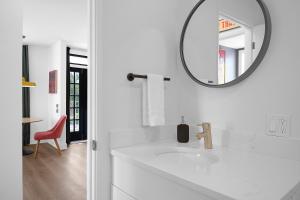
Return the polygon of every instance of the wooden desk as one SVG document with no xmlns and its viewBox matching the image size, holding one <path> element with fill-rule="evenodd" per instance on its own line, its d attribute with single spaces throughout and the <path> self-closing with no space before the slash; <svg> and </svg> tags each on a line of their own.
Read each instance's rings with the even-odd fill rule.
<svg viewBox="0 0 300 200">
<path fill-rule="evenodd" d="M 22 118 L 22 123 L 23 125 L 28 124 L 39 122 L 43 121 L 40 119 L 30 117 L 28 118 Z M 33 150 L 32 149 L 25 146 L 23 146 L 23 155 L 29 155 L 33 153 Z"/>
<path fill-rule="evenodd" d="M 31 118 L 22 118 L 22 124 L 27 124 L 39 122 L 43 121 L 40 119 L 33 118 L 29 117 Z"/>
</svg>

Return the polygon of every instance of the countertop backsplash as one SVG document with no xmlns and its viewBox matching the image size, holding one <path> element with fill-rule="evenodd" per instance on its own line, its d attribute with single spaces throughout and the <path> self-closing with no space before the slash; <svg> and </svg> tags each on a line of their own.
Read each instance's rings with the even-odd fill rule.
<svg viewBox="0 0 300 200">
<path fill-rule="evenodd" d="M 147 143 L 158 142 L 164 140 L 175 140 L 176 136 L 176 126 L 171 125 L 169 126 L 154 127 L 142 128 L 136 128 L 128 129 L 130 128 L 122 129 L 114 129 L 110 131 L 110 139 L 111 149 L 124 147 Z"/>
</svg>

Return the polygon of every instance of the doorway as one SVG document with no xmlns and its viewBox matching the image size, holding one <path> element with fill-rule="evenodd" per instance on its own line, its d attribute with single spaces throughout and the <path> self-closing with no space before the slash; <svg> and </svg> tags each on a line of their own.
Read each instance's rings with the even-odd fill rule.
<svg viewBox="0 0 300 200">
<path fill-rule="evenodd" d="M 31 89 L 31 116 L 42 120 L 38 123 L 32 124 L 30 146 L 33 150 L 36 146 L 34 135 L 39 132 L 45 132 L 53 129 L 61 116 L 67 115 L 68 119 L 58 142 L 62 150 L 61 155 L 56 154 L 56 150 L 51 141 L 46 140 L 41 144 L 37 160 L 31 154 L 23 158 L 23 181 L 24 199 L 70 199 L 87 200 L 96 199 L 94 195 L 95 191 L 94 174 L 95 158 L 96 150 L 91 148 L 91 140 L 95 140 L 94 129 L 89 128 L 95 124 L 89 121 L 93 118 L 90 105 L 94 98 L 88 89 L 95 84 L 92 78 L 88 80 L 94 70 L 95 49 L 90 47 L 95 38 L 91 36 L 94 31 L 95 24 L 90 23 L 95 17 L 91 13 L 94 8 L 90 5 L 93 0 L 70 1 L 66 0 L 55 1 L 49 0 L 42 1 L 30 0 L 24 4 L 23 19 L 23 44 L 29 46 L 30 54 L 30 80 L 37 82 L 37 86 Z M 50 82 L 50 74 L 55 74 L 54 79 Z M 76 141 L 86 141 L 79 144 L 71 144 Z M 50 92 L 50 86 L 56 89 Z M 71 24 L 70 21 L 77 21 Z"/>
<path fill-rule="evenodd" d="M 67 81 L 66 88 L 66 110 L 68 118 L 67 120 L 66 143 L 69 144 L 75 141 L 86 141 L 87 139 L 87 87 L 88 75 L 87 77 L 88 58 L 86 55 L 71 53 L 71 48 L 67 47 L 67 64 L 66 83 Z"/>
</svg>

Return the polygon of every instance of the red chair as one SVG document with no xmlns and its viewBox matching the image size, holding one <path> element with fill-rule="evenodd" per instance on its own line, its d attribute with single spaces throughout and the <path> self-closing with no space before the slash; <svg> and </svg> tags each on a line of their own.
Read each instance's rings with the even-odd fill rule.
<svg viewBox="0 0 300 200">
<path fill-rule="evenodd" d="M 57 141 L 57 138 L 60 138 L 66 121 L 67 117 L 68 116 L 64 115 L 62 116 L 61 116 L 57 123 L 55 125 L 52 129 L 44 132 L 39 132 L 35 133 L 34 139 L 38 141 L 37 142 L 35 153 L 34 156 L 36 160 L 38 152 L 38 151 L 41 139 L 42 140 L 54 139 L 57 148 L 57 152 L 60 156 L 61 155 L 61 151 L 59 145 Z"/>
</svg>

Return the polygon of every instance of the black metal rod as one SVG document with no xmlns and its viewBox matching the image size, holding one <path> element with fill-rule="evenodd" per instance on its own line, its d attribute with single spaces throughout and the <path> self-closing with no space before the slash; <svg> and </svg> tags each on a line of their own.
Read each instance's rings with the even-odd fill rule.
<svg viewBox="0 0 300 200">
<path fill-rule="evenodd" d="M 141 75 L 130 73 L 127 75 L 127 79 L 130 81 L 132 81 L 136 78 L 138 78 L 147 79 L 147 75 Z M 166 77 L 165 76 L 164 81 L 170 81 L 171 79 Z"/>
</svg>

